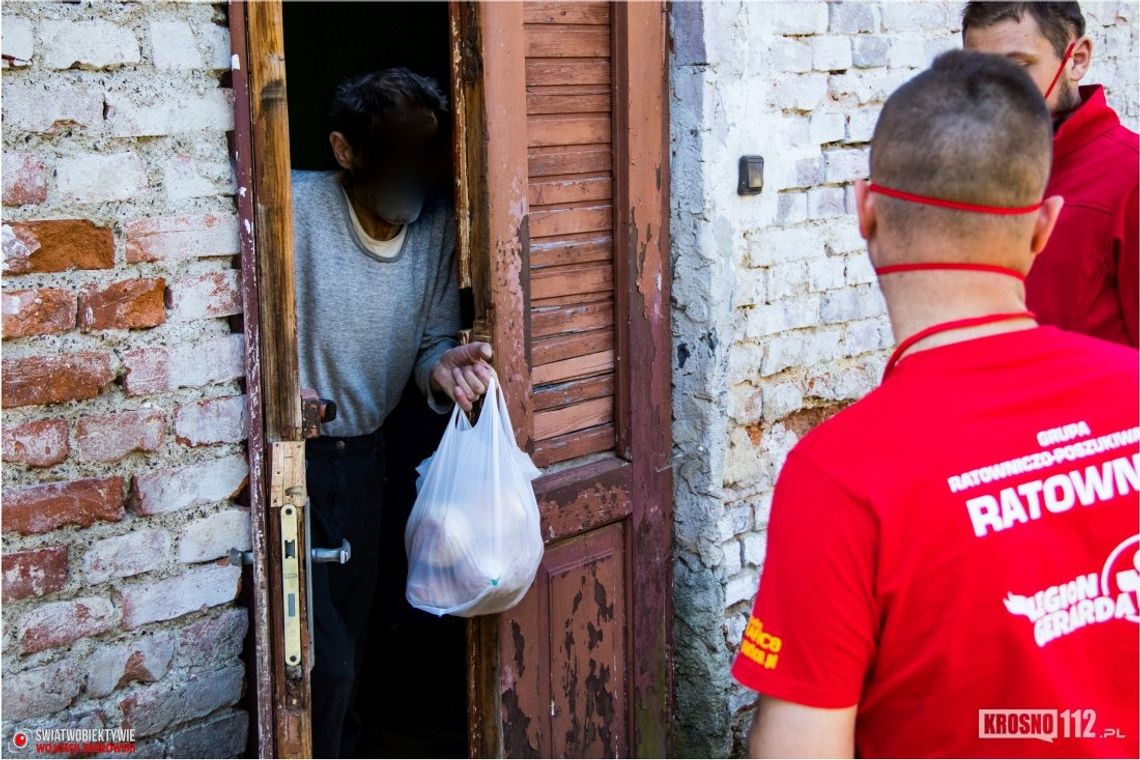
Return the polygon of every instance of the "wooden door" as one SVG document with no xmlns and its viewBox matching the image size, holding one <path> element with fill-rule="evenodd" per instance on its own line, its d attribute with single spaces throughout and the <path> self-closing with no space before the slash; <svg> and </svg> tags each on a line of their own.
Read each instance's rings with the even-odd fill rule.
<svg viewBox="0 0 1140 760">
<path fill-rule="evenodd" d="M 249 402 L 250 503 L 253 552 L 250 559 L 252 626 L 255 645 L 251 697 L 255 709 L 257 746 L 259 757 L 311 757 L 310 671 L 312 666 L 311 625 L 307 587 L 309 544 L 307 540 L 304 438 L 317 432 L 320 401 L 310 394 L 303 403 L 299 379 L 287 106 L 285 94 L 284 40 L 280 0 L 250 3 L 234 1 L 228 7 L 234 62 L 232 74 L 235 103 L 235 125 L 232 148 L 235 156 L 242 251 L 243 317 L 247 343 L 247 395 Z"/>
<path fill-rule="evenodd" d="M 454 94 L 459 125 L 461 279 L 473 285 L 477 314 L 476 332 L 491 340 L 518 441 L 547 472 L 535 483 L 547 547 L 535 585 L 519 607 L 494 618 L 480 619 L 471 625 L 471 752 L 477 756 L 665 756 L 667 749 L 671 683 L 671 466 L 666 18 L 663 2 L 453 3 Z"/>
</svg>

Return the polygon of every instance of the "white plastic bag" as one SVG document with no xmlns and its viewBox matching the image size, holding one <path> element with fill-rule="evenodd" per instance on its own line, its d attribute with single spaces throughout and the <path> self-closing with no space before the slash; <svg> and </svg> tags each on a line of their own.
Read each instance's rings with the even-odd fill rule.
<svg viewBox="0 0 1140 760">
<path fill-rule="evenodd" d="M 531 481 L 541 473 L 515 443 L 502 390 L 493 377 L 479 418 L 473 427 L 457 404 L 436 452 L 418 466 L 417 498 L 405 529 L 405 543 L 408 559 L 407 600 L 413 607 L 438 615 L 474 616 L 501 612 L 515 606 L 529 589 L 544 552 L 538 509 Z"/>
</svg>

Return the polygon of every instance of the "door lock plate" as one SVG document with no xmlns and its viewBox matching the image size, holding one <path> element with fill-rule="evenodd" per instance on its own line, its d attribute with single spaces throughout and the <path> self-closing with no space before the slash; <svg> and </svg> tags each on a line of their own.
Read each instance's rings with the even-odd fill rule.
<svg viewBox="0 0 1140 760">
<path fill-rule="evenodd" d="M 306 500 L 304 442 L 285 441 L 273 443 L 271 456 L 270 506 L 278 511 L 279 522 L 283 633 L 283 653 L 287 672 L 302 665 L 302 612 L 301 557 L 308 547 L 301 544 L 302 516 Z"/>
<path fill-rule="evenodd" d="M 281 525 L 281 549 L 284 637 L 284 652 L 286 666 L 297 667 L 301 665 L 301 631 L 300 558 L 301 550 L 298 543 L 299 531 L 298 509 L 290 504 L 280 509 Z"/>
</svg>

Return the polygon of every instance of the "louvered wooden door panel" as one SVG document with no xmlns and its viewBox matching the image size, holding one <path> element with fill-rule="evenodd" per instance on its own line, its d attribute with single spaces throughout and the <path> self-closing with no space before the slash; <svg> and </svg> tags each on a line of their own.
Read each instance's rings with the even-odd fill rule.
<svg viewBox="0 0 1140 760">
<path fill-rule="evenodd" d="M 473 622 L 471 638 L 471 748 L 474 755 L 612 757 L 665 755 L 669 719 L 671 606 L 670 340 L 668 318 L 668 178 L 665 8 L 661 2 L 454 3 L 453 40 L 459 53 L 456 95 L 463 116 L 459 197 L 470 194 L 467 228 L 477 321 L 484 320 L 518 440 L 546 472 L 534 482 L 547 550 L 534 584 L 521 604 L 499 616 Z"/>
<path fill-rule="evenodd" d="M 530 323 L 534 458 L 539 467 L 614 448 L 614 207 L 612 95 L 612 19 L 608 3 L 526 3 L 523 10 L 528 163 Z"/>
</svg>

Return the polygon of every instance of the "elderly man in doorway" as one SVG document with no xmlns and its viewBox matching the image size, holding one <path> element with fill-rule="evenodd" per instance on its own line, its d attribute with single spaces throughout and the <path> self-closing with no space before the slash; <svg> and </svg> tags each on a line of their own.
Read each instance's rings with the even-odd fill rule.
<svg viewBox="0 0 1140 760">
<path fill-rule="evenodd" d="M 488 343 L 456 344 L 460 321 L 454 258 L 454 211 L 444 191 L 450 132 L 446 100 L 433 81 L 405 69 L 389 69 L 349 79 L 338 88 L 331 109 L 331 146 L 339 171 L 294 171 L 292 178 L 301 384 L 337 402 L 337 418 L 322 425 L 322 437 L 308 441 L 306 454 L 314 546 L 336 546 L 351 536 L 352 558 L 346 565 L 315 564 L 312 568 L 315 662 L 312 674 L 314 756 L 349 757 L 361 728 L 351 706 L 378 575 L 381 496 L 385 476 L 383 423 L 412 375 L 433 410 L 444 414 L 455 402 L 467 411 L 485 391 L 492 372 Z"/>
</svg>

